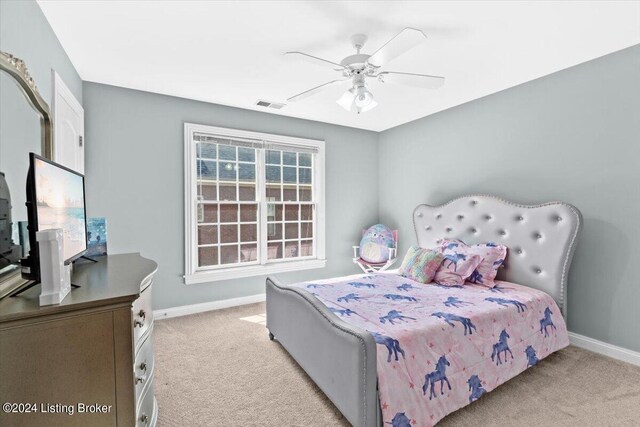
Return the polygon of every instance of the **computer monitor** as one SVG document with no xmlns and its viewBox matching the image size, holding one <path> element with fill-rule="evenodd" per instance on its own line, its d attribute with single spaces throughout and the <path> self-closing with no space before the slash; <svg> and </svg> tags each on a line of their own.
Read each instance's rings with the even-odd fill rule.
<svg viewBox="0 0 640 427">
<path fill-rule="evenodd" d="M 27 181 L 27 200 L 29 227 L 29 237 L 31 246 L 29 267 L 26 272 L 23 264 L 23 275 L 30 279 L 39 281 L 39 261 L 38 246 L 36 240 L 36 231 L 59 228 L 63 230 L 64 252 L 64 259 L 67 264 L 82 256 L 87 251 L 87 233 L 85 199 L 84 176 L 70 169 L 30 152 L 30 166 Z"/>
</svg>

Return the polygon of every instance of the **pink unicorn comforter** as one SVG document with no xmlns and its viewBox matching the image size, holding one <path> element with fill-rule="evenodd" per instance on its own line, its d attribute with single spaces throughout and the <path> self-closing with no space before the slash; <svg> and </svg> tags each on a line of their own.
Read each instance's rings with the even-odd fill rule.
<svg viewBox="0 0 640 427">
<path fill-rule="evenodd" d="M 448 414 L 469 404 L 552 353 L 569 345 L 565 322 L 555 301 L 544 292 L 512 283 L 498 281 L 494 289 L 476 285 L 453 287 L 418 283 L 394 274 L 382 274 L 353 276 L 292 285 L 310 291 L 337 316 L 349 323 L 371 332 L 377 344 L 377 363 L 379 396 L 384 422 L 395 427 L 432 426 Z"/>
</svg>

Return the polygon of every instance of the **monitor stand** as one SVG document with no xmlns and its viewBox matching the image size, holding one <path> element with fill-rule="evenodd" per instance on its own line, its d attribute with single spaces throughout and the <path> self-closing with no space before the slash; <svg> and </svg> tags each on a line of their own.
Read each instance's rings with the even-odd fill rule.
<svg viewBox="0 0 640 427">
<path fill-rule="evenodd" d="M 37 285 L 41 283 L 39 282 L 34 281 L 23 287 L 17 288 L 14 292 L 9 295 L 9 297 L 15 297 Z M 80 288 L 80 285 L 76 285 L 72 283 L 71 286 L 73 288 Z"/>
<path fill-rule="evenodd" d="M 83 259 L 96 263 L 98 263 L 98 260 L 94 259 L 84 255 L 83 255 L 78 258 L 79 259 Z"/>
</svg>

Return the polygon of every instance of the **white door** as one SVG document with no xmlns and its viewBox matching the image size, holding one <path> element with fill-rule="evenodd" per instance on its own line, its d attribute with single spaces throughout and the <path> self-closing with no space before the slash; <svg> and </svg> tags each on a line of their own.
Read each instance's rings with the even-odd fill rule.
<svg viewBox="0 0 640 427">
<path fill-rule="evenodd" d="M 85 146 L 84 135 L 84 111 L 81 105 L 56 72 L 52 70 L 53 90 L 53 108 L 54 136 L 53 145 L 54 161 L 74 170 L 80 173 L 84 174 L 84 150 Z"/>
</svg>

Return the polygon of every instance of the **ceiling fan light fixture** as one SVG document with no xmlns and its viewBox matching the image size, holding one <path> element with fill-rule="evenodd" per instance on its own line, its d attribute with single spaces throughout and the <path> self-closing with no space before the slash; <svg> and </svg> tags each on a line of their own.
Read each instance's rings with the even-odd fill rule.
<svg viewBox="0 0 640 427">
<path fill-rule="evenodd" d="M 372 93 L 367 90 L 365 86 L 357 86 L 359 87 L 354 87 L 346 91 L 336 102 L 336 103 L 349 112 L 355 112 L 359 114 L 371 110 L 379 104 L 375 100 Z"/>
<path fill-rule="evenodd" d="M 365 86 L 361 86 L 357 88 L 354 102 L 356 107 L 364 111 L 364 107 L 365 108 L 375 101 L 372 93 L 368 91 Z"/>
<path fill-rule="evenodd" d="M 336 101 L 338 105 L 339 105 L 343 108 L 348 111 L 351 111 L 356 96 L 353 88 L 352 88 L 348 90 Z"/>
<path fill-rule="evenodd" d="M 360 112 L 365 112 L 370 110 L 374 108 L 379 104 L 372 98 L 370 102 L 365 106 L 361 108 L 356 107 L 357 109 L 358 114 L 362 113 Z"/>
</svg>

